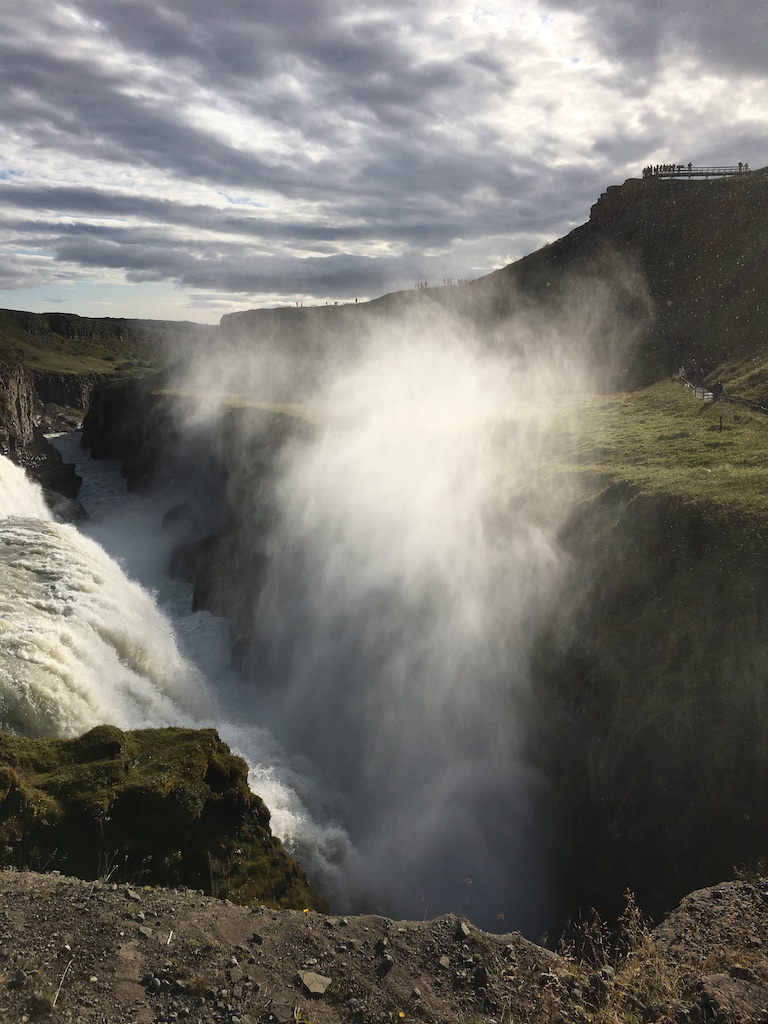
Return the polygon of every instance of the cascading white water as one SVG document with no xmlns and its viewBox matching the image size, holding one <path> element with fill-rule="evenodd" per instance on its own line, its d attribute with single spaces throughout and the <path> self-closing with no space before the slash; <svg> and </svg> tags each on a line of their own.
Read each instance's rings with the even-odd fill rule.
<svg viewBox="0 0 768 1024">
<path fill-rule="evenodd" d="M 101 547 L 70 526 L 53 522 L 38 488 L 28 482 L 22 471 L 3 457 L 0 461 L 0 630 L 0 726 L 30 735 L 72 736 L 104 721 L 124 728 L 201 721 L 211 716 L 212 700 L 203 676 L 180 653 L 167 619 L 158 611 L 150 595 L 127 577 Z"/>
<path fill-rule="evenodd" d="M 178 637 L 170 618 L 158 606 L 154 595 L 128 577 L 116 559 L 74 526 L 53 522 L 38 487 L 6 458 L 0 455 L 0 727 L 32 736 L 71 737 L 106 722 L 124 729 L 184 725 L 192 727 L 215 726 L 226 741 L 249 761 L 251 784 L 271 809 L 273 830 L 335 899 L 343 901 L 343 884 L 339 864 L 351 853 L 343 830 L 316 822 L 302 796 L 312 799 L 312 787 L 283 761 L 278 743 L 256 724 L 246 726 L 237 710 L 237 692 L 226 694 L 234 679 L 215 657 L 225 649 L 221 631 L 225 624 L 206 614 L 198 615 L 193 629 L 179 612 L 183 598 L 176 593 L 177 620 L 188 635 Z M 117 494 L 126 492 L 124 483 L 100 489 L 95 477 L 108 477 L 113 467 L 91 463 L 86 454 L 81 467 L 89 478 L 86 497 L 101 495 L 105 508 L 114 513 Z M 194 660 L 196 652 L 201 662 L 211 661 L 217 673 L 216 688 Z M 158 530 L 134 527 L 123 539 L 143 534 L 151 547 Z M 112 546 L 123 562 L 130 553 L 113 534 Z M 94 532 L 108 540 L 105 518 L 97 516 Z M 140 545 L 135 544 L 141 566 L 146 569 L 152 562 Z M 72 439 L 63 438 L 62 445 L 74 452 Z"/>
<path fill-rule="evenodd" d="M 0 460 L 0 518 L 12 516 L 29 517 L 47 520 L 51 517 L 44 500 L 41 488 L 29 481 L 24 471 L 3 456 Z"/>
</svg>

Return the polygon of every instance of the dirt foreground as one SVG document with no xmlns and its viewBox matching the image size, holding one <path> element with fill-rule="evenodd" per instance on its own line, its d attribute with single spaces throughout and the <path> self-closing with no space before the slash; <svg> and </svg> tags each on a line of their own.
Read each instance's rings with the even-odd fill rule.
<svg viewBox="0 0 768 1024">
<path fill-rule="evenodd" d="M 222 1022 L 248 1024 L 425 1021 L 437 1024 L 510 1024 L 521 1021 L 638 1020 L 721 1024 L 726 1021 L 768 1022 L 768 884 L 737 882 L 694 893 L 653 935 L 643 934 L 631 955 L 612 966 L 593 961 L 590 966 L 532 944 L 518 934 L 490 935 L 451 915 L 428 922 L 395 922 L 379 916 L 335 917 L 308 912 L 241 907 L 190 891 L 88 882 L 59 875 L 8 871 L 0 873 L 0 1022 L 26 1022 L 32 1020 L 87 1022 Z"/>
</svg>

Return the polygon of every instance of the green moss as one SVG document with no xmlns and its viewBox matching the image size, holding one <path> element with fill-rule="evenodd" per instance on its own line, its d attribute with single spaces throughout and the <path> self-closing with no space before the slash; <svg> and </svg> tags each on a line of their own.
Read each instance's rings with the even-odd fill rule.
<svg viewBox="0 0 768 1024">
<path fill-rule="evenodd" d="M 247 763 L 233 754 L 213 730 L 165 729 L 128 732 L 104 724 L 75 740 L 35 740 L 0 732 L 0 865 L 23 867 L 44 865 L 89 879 L 108 874 L 124 881 L 191 886 L 238 902 L 297 908 L 323 905 L 302 871 L 271 833 L 267 808 L 247 787 Z"/>
</svg>

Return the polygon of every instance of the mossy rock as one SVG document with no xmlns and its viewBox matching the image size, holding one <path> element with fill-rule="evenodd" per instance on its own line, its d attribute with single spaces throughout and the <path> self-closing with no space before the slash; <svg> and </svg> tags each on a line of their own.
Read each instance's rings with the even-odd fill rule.
<svg viewBox="0 0 768 1024">
<path fill-rule="evenodd" d="M 107 725 L 101 725 L 94 728 L 79 738 L 71 742 L 71 751 L 83 763 L 119 757 L 125 743 L 125 734 L 115 726 Z"/>
<path fill-rule="evenodd" d="M 300 868 L 271 833 L 268 811 L 262 800 L 248 789 L 246 761 L 234 755 L 214 730 L 167 729 L 126 732 L 104 724 L 73 740 L 36 740 L 0 732 L 0 866 L 54 868 L 88 879 L 107 875 L 117 881 L 190 886 L 243 903 L 256 902 L 278 907 L 323 909 L 323 903 Z"/>
</svg>

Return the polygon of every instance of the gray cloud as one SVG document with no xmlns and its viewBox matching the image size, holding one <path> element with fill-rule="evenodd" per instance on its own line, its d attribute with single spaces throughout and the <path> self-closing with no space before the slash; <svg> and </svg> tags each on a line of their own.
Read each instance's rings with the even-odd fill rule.
<svg viewBox="0 0 768 1024">
<path fill-rule="evenodd" d="M 742 80 L 759 72 L 752 105 L 759 110 L 766 80 L 757 54 L 766 16 L 762 4 L 746 0 L 726 8 L 690 8 L 680 0 L 661 0 L 656 4 L 526 0 L 515 13 L 468 9 L 451 0 L 426 7 L 407 0 L 347 4 L 339 0 L 284 0 L 280 5 L 250 0 L 224 0 L 216 5 L 191 0 L 73 0 L 67 7 L 32 0 L 4 14 L 0 48 L 3 144 L 0 153 L 2 288 L 18 288 L 62 274 L 97 281 L 100 267 L 154 282 L 235 293 L 325 297 L 384 291 L 425 275 L 475 276 L 582 223 L 604 185 L 638 171 L 660 147 L 682 145 L 673 158 L 768 161 L 762 124 L 746 110 L 695 109 L 699 99 L 682 97 L 671 111 L 654 91 L 660 75 L 682 61 Z M 30 260 L 32 251 L 55 259 Z"/>
<path fill-rule="evenodd" d="M 751 72 L 764 77 L 766 68 L 765 39 L 768 28 L 768 10 L 763 0 L 732 0 L 722 3 L 692 3 L 688 0 L 651 0 L 645 3 L 634 0 L 550 0 L 550 7 L 585 14 L 594 30 L 596 40 L 603 51 L 631 69 L 633 75 L 646 71 L 653 74 L 665 62 L 691 54 L 702 60 L 703 68 L 732 75 Z"/>
</svg>

